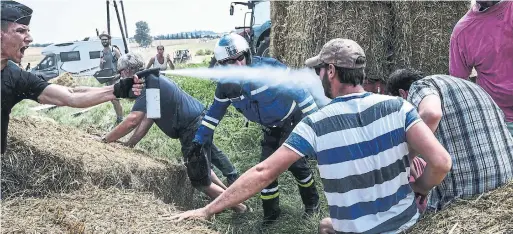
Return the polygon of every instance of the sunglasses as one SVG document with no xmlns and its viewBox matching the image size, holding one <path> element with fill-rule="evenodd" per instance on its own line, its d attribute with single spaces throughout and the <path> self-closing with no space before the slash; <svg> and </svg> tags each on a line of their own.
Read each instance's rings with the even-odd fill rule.
<svg viewBox="0 0 513 234">
<path fill-rule="evenodd" d="M 246 55 L 242 54 L 236 58 L 232 59 L 228 59 L 221 62 L 218 62 L 222 65 L 231 64 L 235 64 L 237 60 L 238 61 L 240 62 L 244 60 L 245 56 Z"/>
<path fill-rule="evenodd" d="M 318 76 L 320 75 L 320 72 L 321 68 L 325 68 L 328 67 L 328 64 L 323 63 L 319 65 L 315 67 L 314 66 L 315 71 Z"/>
</svg>

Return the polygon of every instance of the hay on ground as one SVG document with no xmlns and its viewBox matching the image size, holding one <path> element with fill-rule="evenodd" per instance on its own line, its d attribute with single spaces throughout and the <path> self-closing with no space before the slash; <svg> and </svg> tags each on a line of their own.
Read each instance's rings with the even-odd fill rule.
<svg viewBox="0 0 513 234">
<path fill-rule="evenodd" d="M 427 233 L 431 234 L 438 233 L 450 233 L 454 234 L 465 233 L 513 233 L 513 182 L 502 187 L 471 199 L 459 200 L 449 206 L 443 210 L 435 213 L 428 214 L 419 221 L 408 233 Z"/>
<path fill-rule="evenodd" d="M 153 192 L 165 202 L 172 202 L 179 206 L 191 208 L 194 190 L 189 182 L 184 165 L 176 165 L 166 160 L 158 160 L 149 156 L 118 144 L 104 144 L 94 137 L 74 128 L 60 125 L 53 122 L 31 117 L 12 118 L 9 126 L 8 143 L 8 150 L 2 158 L 1 189 L 2 197 L 23 196 L 42 196 L 55 192 L 67 192 L 81 188 L 86 184 L 91 184 L 106 188 L 111 186 Z"/>
<path fill-rule="evenodd" d="M 138 192 L 130 190 L 123 190 L 112 188 L 106 190 L 85 186 L 83 190 L 78 190 L 70 194 L 54 194 L 44 199 L 38 198 L 17 198 L 2 201 L 2 233 L 124 233 L 218 233 L 208 228 L 206 224 L 194 221 L 176 223 L 162 219 L 167 216 L 179 213 L 175 207 L 164 203 L 151 194 Z"/>
<path fill-rule="evenodd" d="M 71 74 L 67 72 L 65 72 L 57 77 L 50 80 L 49 79 L 49 83 L 57 84 L 60 85 L 68 87 L 76 87 L 77 85 L 77 84 Z"/>
</svg>

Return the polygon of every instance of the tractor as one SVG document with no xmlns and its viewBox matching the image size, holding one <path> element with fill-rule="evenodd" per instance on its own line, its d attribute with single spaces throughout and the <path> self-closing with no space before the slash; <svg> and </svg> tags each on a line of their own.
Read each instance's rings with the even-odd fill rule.
<svg viewBox="0 0 513 234">
<path fill-rule="evenodd" d="M 247 39 L 253 54 L 264 57 L 269 57 L 270 33 L 271 29 L 270 10 L 270 0 L 265 0 L 263 1 L 233 2 L 231 3 L 230 8 L 230 15 L 233 15 L 235 5 L 243 5 L 248 7 L 249 11 L 245 13 L 244 21 L 244 25 L 240 27 L 235 27 L 236 30 L 243 30 L 237 33 Z M 249 25 L 246 21 L 248 14 L 249 16 Z"/>
<path fill-rule="evenodd" d="M 250 46 L 252 54 L 264 57 L 270 57 L 269 51 L 270 41 L 271 22 L 270 17 L 270 0 L 264 0 L 262 1 L 234 2 L 231 3 L 230 8 L 230 15 L 232 15 L 233 17 L 235 5 L 244 5 L 250 10 L 245 13 L 244 22 L 243 26 L 234 28 L 240 31 L 237 33 L 245 38 Z M 215 57 L 212 57 L 208 67 L 210 68 L 214 67 L 216 63 Z M 246 20 L 249 14 L 249 25 Z"/>
<path fill-rule="evenodd" d="M 193 58 L 189 50 L 187 49 L 182 49 L 174 52 L 173 63 L 177 64 L 180 63 L 185 63 Z"/>
</svg>

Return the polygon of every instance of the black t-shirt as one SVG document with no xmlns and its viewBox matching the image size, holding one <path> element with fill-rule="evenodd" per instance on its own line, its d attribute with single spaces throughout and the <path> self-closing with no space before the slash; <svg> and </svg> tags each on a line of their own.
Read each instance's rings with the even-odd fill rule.
<svg viewBox="0 0 513 234">
<path fill-rule="evenodd" d="M 38 102 L 38 97 L 49 84 L 49 83 L 42 78 L 24 70 L 17 66 L 17 65 L 9 60 L 7 65 L 1 72 L 1 81 L 2 85 L 1 90 L 1 150 L 2 155 L 6 151 L 9 117 L 11 110 L 16 104 L 24 99 L 30 99 Z"/>
<path fill-rule="evenodd" d="M 188 126 L 192 124 L 195 119 L 200 116 L 205 108 L 202 103 L 181 89 L 175 82 L 164 76 L 159 76 L 160 88 L 161 119 L 155 119 L 156 124 L 168 137 L 175 139 L 180 137 L 180 132 L 183 132 Z M 146 113 L 146 96 L 144 91 L 136 100 L 134 105 L 131 111 L 140 111 Z"/>
</svg>

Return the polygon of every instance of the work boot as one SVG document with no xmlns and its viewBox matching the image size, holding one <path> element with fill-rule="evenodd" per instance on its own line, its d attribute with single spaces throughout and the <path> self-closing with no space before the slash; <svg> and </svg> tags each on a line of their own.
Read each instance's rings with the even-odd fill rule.
<svg viewBox="0 0 513 234">
<path fill-rule="evenodd" d="M 319 213 L 320 211 L 320 202 L 318 201 L 316 202 L 318 203 L 312 206 L 305 206 L 305 211 L 302 216 L 303 218 L 307 218 L 311 217 L 315 214 Z"/>
<path fill-rule="evenodd" d="M 303 216 L 310 216 L 314 214 L 314 213 L 318 213 L 320 209 L 320 205 L 319 196 L 316 188 L 314 183 L 312 183 L 309 187 L 305 187 L 299 186 L 299 190 L 303 203 L 305 207 L 305 212 Z"/>
<path fill-rule="evenodd" d="M 265 227 L 269 226 L 275 223 L 275 222 L 279 217 L 281 213 L 281 210 L 279 206 L 279 197 L 276 197 L 276 198 L 268 200 L 262 200 L 264 213 L 263 221 L 262 225 Z"/>
</svg>

